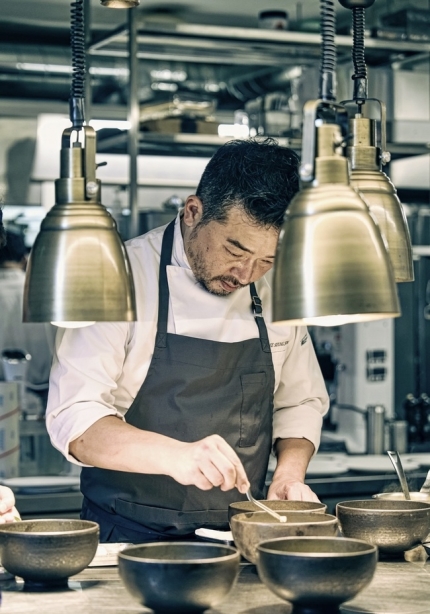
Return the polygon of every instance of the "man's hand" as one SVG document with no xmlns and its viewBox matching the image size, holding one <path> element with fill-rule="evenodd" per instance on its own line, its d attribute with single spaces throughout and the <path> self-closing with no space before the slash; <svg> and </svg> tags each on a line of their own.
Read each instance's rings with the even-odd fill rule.
<svg viewBox="0 0 430 614">
<path fill-rule="evenodd" d="M 271 485 L 268 492 L 268 499 L 293 500 L 312 501 L 319 502 L 318 498 L 308 486 L 304 484 L 304 480 L 307 467 L 314 451 L 314 446 L 310 441 L 304 438 L 300 439 L 291 438 L 277 441 L 276 446 L 278 461 Z"/>
<path fill-rule="evenodd" d="M 273 480 L 269 489 L 267 498 L 270 500 L 287 500 L 308 501 L 319 502 L 319 500 L 315 493 L 306 485 L 302 482 L 297 480 L 292 480 L 284 479 L 281 475 L 278 478 Z"/>
<path fill-rule="evenodd" d="M 0 486 L 0 524 L 9 523 L 21 518 L 15 506 L 15 498 L 13 493 L 11 489 L 5 486 Z"/>
<path fill-rule="evenodd" d="M 173 464 L 170 475 L 179 483 L 185 485 L 193 485 L 203 490 L 208 490 L 214 487 L 219 487 L 223 491 L 227 491 L 237 487 L 241 493 L 245 493 L 249 487 L 249 483 L 241 461 L 235 452 L 223 438 L 217 435 L 212 435 L 193 443 L 176 442 L 178 448 L 177 462 Z"/>
<path fill-rule="evenodd" d="M 70 443 L 69 448 L 71 455 L 84 464 L 97 467 L 128 472 L 170 476 L 182 485 L 193 485 L 203 490 L 219 487 L 224 491 L 230 490 L 236 487 L 243 494 L 249 487 L 249 483 L 243 466 L 237 454 L 223 438 L 217 435 L 212 435 L 198 441 L 190 443 L 184 442 L 156 433 L 139 429 L 113 416 L 107 416 L 97 421 L 79 437 Z"/>
</svg>

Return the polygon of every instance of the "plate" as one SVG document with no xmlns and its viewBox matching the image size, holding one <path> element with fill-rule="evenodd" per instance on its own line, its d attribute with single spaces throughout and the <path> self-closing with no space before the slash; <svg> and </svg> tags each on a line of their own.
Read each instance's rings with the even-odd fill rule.
<svg viewBox="0 0 430 614">
<path fill-rule="evenodd" d="M 336 460 L 322 460 L 315 458 L 310 461 L 308 468 L 306 472 L 306 477 L 333 476 L 342 474 L 348 472 L 348 467 L 346 463 Z"/>
<path fill-rule="evenodd" d="M 425 453 L 421 454 L 406 454 L 401 457 L 403 463 L 403 458 L 404 458 L 411 462 L 419 464 L 422 467 L 430 468 L 430 454 L 426 454 Z"/>
<path fill-rule="evenodd" d="M 79 476 L 28 476 L 22 477 L 10 478 L 1 480 L 1 484 L 9 487 L 15 492 L 31 494 L 37 493 L 38 494 L 65 492 L 73 490 L 78 490 L 80 485 L 80 480 Z"/>
<path fill-rule="evenodd" d="M 356 456 L 350 457 L 346 460 L 348 468 L 352 471 L 372 474 L 385 473 L 395 473 L 395 470 L 389 458 L 383 455 L 367 455 L 363 456 Z M 413 471 L 419 469 L 419 464 L 410 460 L 406 457 L 402 458 L 402 464 L 405 471 Z"/>
</svg>

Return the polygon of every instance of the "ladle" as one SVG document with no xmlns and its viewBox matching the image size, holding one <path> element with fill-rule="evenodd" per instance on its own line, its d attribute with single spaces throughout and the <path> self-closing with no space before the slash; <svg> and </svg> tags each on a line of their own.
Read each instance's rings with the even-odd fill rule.
<svg viewBox="0 0 430 614">
<path fill-rule="evenodd" d="M 409 489 L 407 483 L 406 477 L 404 471 L 399 455 L 397 451 L 387 451 L 387 452 L 396 472 L 400 482 L 404 496 L 406 500 L 411 500 Z"/>
<path fill-rule="evenodd" d="M 251 489 L 249 488 L 246 493 L 246 495 L 249 501 L 277 519 L 280 522 L 284 522 L 288 521 L 286 516 L 280 515 L 270 508 L 268 507 L 258 500 L 257 500 L 252 496 Z"/>
</svg>

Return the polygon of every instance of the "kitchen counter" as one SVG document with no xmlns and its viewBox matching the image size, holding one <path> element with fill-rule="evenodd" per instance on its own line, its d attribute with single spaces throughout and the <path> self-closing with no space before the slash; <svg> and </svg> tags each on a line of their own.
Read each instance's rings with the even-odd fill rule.
<svg viewBox="0 0 430 614">
<path fill-rule="evenodd" d="M 31 612 L 38 614 L 57 614 L 61 612 L 73 612 L 73 614 L 149 614 L 153 611 L 139 605 L 126 591 L 122 584 L 116 567 L 88 568 L 78 575 L 69 580 L 69 590 L 39 593 L 23 591 L 23 582 L 6 581 L 0 582 L 2 593 L 2 614 L 27 614 Z M 342 606 L 342 614 L 428 614 L 430 609 L 430 562 L 417 562 L 411 563 L 401 560 L 386 562 L 380 560 L 372 583 L 353 600 Z M 279 614 L 292 614 L 292 607 L 275 596 L 259 581 L 255 565 L 242 564 L 238 581 L 225 600 L 215 609 L 208 610 L 206 614 Z"/>
</svg>

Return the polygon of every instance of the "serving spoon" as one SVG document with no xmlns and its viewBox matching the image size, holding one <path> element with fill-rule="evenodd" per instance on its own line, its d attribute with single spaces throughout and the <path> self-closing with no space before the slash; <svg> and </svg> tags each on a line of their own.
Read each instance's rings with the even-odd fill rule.
<svg viewBox="0 0 430 614">
<path fill-rule="evenodd" d="M 407 483 L 406 477 L 404 471 L 399 455 L 397 451 L 387 451 L 387 452 L 396 472 L 400 482 L 404 496 L 406 500 L 411 500 L 409 489 Z"/>
<path fill-rule="evenodd" d="M 280 522 L 284 523 L 287 521 L 287 517 L 276 513 L 276 512 L 262 503 L 261 501 L 257 500 L 252 496 L 251 489 L 249 488 L 246 493 L 246 495 L 249 501 L 266 512 L 274 517 Z"/>
</svg>

